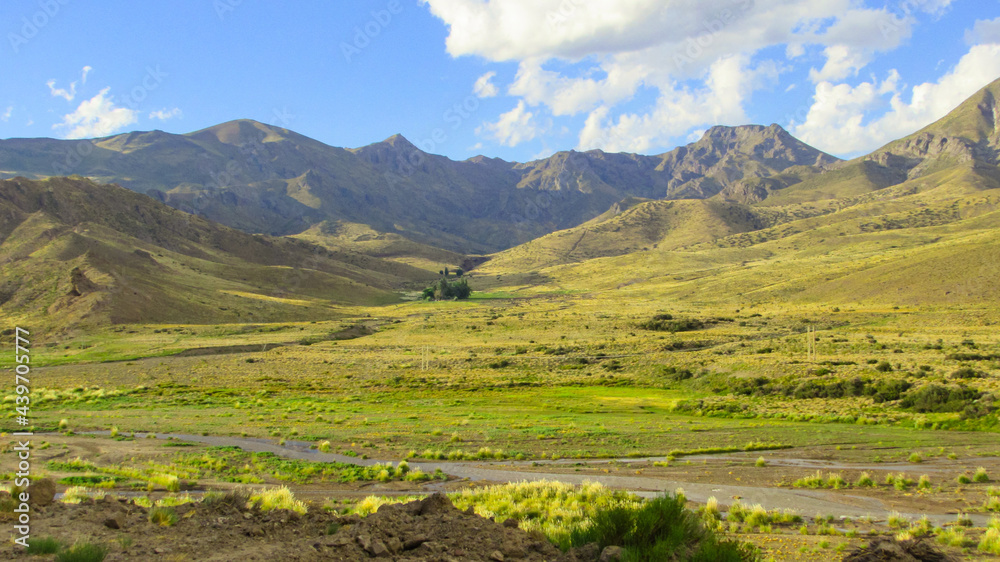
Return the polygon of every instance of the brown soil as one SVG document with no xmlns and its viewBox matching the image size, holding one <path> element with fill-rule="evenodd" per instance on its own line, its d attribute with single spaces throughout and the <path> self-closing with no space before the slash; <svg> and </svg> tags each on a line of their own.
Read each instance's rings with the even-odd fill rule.
<svg viewBox="0 0 1000 562">
<path fill-rule="evenodd" d="M 122 499 L 89 500 L 75 505 L 58 503 L 35 509 L 31 523 L 33 537 L 52 536 L 68 544 L 80 541 L 103 544 L 111 548 L 106 560 L 244 560 L 338 560 L 351 561 L 378 558 L 400 561 L 529 561 L 594 562 L 601 555 L 596 546 L 562 553 L 541 535 L 526 532 L 514 526 L 502 525 L 467 511 L 459 511 L 441 494 L 405 504 L 385 505 L 370 517 L 342 516 L 315 509 L 304 515 L 282 510 L 267 512 L 247 508 L 237 495 L 209 504 L 187 504 L 174 508 L 180 520 L 171 527 L 163 527 L 149 521 L 149 510 Z M 0 547 L 0 559 L 24 559 L 20 548 L 7 543 Z"/>
</svg>

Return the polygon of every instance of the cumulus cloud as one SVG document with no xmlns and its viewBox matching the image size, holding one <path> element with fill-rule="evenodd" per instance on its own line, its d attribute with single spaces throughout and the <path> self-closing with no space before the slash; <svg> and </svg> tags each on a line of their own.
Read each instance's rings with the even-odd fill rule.
<svg viewBox="0 0 1000 562">
<path fill-rule="evenodd" d="M 884 81 L 871 80 L 854 86 L 824 82 L 817 84 L 813 103 L 802 123 L 792 124 L 791 132 L 804 141 L 828 152 L 841 155 L 861 154 L 876 149 L 892 140 L 909 134 L 941 118 L 970 96 L 1000 75 L 1000 44 L 974 45 L 950 71 L 934 82 L 927 82 L 908 89 L 899 84 L 899 74 L 893 70 Z M 877 109 L 886 109 L 884 113 L 874 118 L 870 115 Z"/>
<path fill-rule="evenodd" d="M 65 137 L 70 139 L 92 137 L 107 136 L 137 121 L 139 111 L 117 106 L 108 94 L 110 87 L 106 87 L 91 99 L 82 102 L 75 111 L 64 116 L 62 122 L 54 125 L 52 129 L 65 130 Z"/>
<path fill-rule="evenodd" d="M 83 66 L 81 80 L 83 84 L 86 84 L 87 78 L 89 73 L 93 70 L 91 66 Z"/>
<path fill-rule="evenodd" d="M 967 31 L 965 35 L 965 40 L 968 44 L 973 45 L 983 43 L 1000 43 L 1000 18 L 989 20 L 980 20 L 976 21 L 972 29 Z"/>
<path fill-rule="evenodd" d="M 849 106 L 863 112 L 888 104 L 890 93 L 878 93 L 890 79 L 868 84 L 874 96 L 863 109 L 864 85 L 837 87 L 837 82 L 856 77 L 880 54 L 898 48 L 909 39 L 915 26 L 930 13 L 936 17 L 947 11 L 953 0 L 904 0 L 882 8 L 870 8 L 857 0 L 470 0 L 420 0 L 449 28 L 445 46 L 452 57 L 473 56 L 496 62 L 515 62 L 519 70 L 510 85 L 494 85 L 495 73 L 485 73 L 476 83 L 476 93 L 493 93 L 501 89 L 524 102 L 481 131 L 507 144 L 515 137 L 521 143 L 534 135 L 503 135 L 517 119 L 535 123 L 548 117 L 587 116 L 579 132 L 579 147 L 612 150 L 637 150 L 664 145 L 711 124 L 742 124 L 754 92 L 772 87 L 788 64 L 813 65 L 808 76 L 826 101 L 844 99 L 823 111 L 842 111 Z M 971 33 L 992 37 L 992 24 L 984 23 Z M 782 61 L 772 60 L 775 46 L 784 51 Z M 641 93 L 646 107 L 637 110 L 634 102 Z M 822 65 L 811 58 L 822 53 Z"/>
<path fill-rule="evenodd" d="M 496 76 L 496 72 L 491 71 L 484 74 L 478 78 L 474 84 L 473 89 L 474 92 L 478 97 L 483 98 L 495 97 L 499 92 L 497 86 L 490 81 Z"/>
<path fill-rule="evenodd" d="M 0 121 L 5 122 L 7 122 L 10 118 L 12 114 L 13 110 L 13 106 L 8 106 L 2 114 L 0 114 Z"/>
<path fill-rule="evenodd" d="M 182 116 L 182 111 L 176 107 L 169 110 L 165 108 L 160 110 L 153 111 L 147 116 L 151 119 L 162 120 L 166 120 Z"/>
<path fill-rule="evenodd" d="M 515 108 L 501 115 L 495 123 L 486 123 L 477 129 L 477 134 L 483 134 L 491 136 L 503 145 L 511 147 L 533 139 L 544 130 L 536 121 L 534 113 L 528 110 L 525 103 L 522 99 Z"/>
<path fill-rule="evenodd" d="M 717 61 L 707 72 L 704 78 L 705 88 L 662 87 L 654 109 L 644 114 L 626 113 L 619 116 L 617 121 L 607 121 L 611 109 L 604 105 L 590 113 L 580 134 L 578 148 L 582 150 L 598 148 L 613 152 L 644 152 L 694 128 L 709 125 L 738 125 L 748 122 L 744 107 L 745 100 L 761 81 L 774 79 L 779 71 L 776 65 L 769 63 L 750 68 L 748 55 L 735 55 Z"/>
</svg>

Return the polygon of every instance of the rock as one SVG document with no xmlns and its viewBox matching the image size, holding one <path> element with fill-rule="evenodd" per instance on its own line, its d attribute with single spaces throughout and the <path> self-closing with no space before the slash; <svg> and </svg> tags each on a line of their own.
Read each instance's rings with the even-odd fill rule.
<svg viewBox="0 0 1000 562">
<path fill-rule="evenodd" d="M 519 528 L 519 524 L 517 520 L 512 518 L 508 518 L 503 522 L 503 526 L 509 528 Z"/>
<path fill-rule="evenodd" d="M 119 515 L 107 518 L 103 522 L 104 526 L 110 529 L 116 530 L 120 530 L 124 525 L 123 518 Z"/>
<path fill-rule="evenodd" d="M 597 543 L 589 543 L 576 549 L 576 555 L 578 560 L 585 561 L 595 561 L 599 560 L 601 553 L 601 549 Z"/>
<path fill-rule="evenodd" d="M 419 506 L 418 515 L 431 515 L 440 513 L 455 509 L 453 505 L 447 497 L 439 492 L 437 492 L 420 501 Z"/>
<path fill-rule="evenodd" d="M 49 478 L 43 478 L 30 483 L 28 490 L 30 495 L 29 504 L 36 506 L 46 506 L 51 504 L 54 500 L 56 492 L 55 482 Z"/>
<path fill-rule="evenodd" d="M 408 539 L 403 543 L 403 550 L 413 550 L 419 548 L 423 544 L 429 540 L 425 537 L 421 536 Z"/>
<path fill-rule="evenodd" d="M 494 550 L 489 555 L 489 559 L 495 562 L 504 562 L 505 558 L 504 556 L 500 551 Z"/>
<path fill-rule="evenodd" d="M 389 551 L 394 554 L 401 552 L 403 549 L 403 544 L 401 540 L 397 537 L 391 537 L 386 541 L 386 545 Z"/>
<path fill-rule="evenodd" d="M 613 546 L 608 546 L 602 551 L 600 555 L 599 562 L 612 562 L 617 561 L 621 559 L 624 553 L 623 549 L 621 547 Z"/>
<path fill-rule="evenodd" d="M 380 540 L 374 540 L 371 544 L 371 548 L 367 550 L 371 554 L 376 557 L 389 556 L 390 552 L 386 545 Z"/>
</svg>

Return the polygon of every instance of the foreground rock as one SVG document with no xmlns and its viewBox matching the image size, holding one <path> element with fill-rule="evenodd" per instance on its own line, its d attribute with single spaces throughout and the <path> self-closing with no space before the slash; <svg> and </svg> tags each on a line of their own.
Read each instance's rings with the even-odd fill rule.
<svg viewBox="0 0 1000 562">
<path fill-rule="evenodd" d="M 317 509 L 305 515 L 283 510 L 267 512 L 246 508 L 240 500 L 216 502 L 211 505 L 191 504 L 176 507 L 178 522 L 169 528 L 150 523 L 147 509 L 122 500 L 86 501 L 77 505 L 55 504 L 38 510 L 32 520 L 32 537 L 52 536 L 67 544 L 82 541 L 104 544 L 111 549 L 106 561 L 163 559 L 232 560 L 325 560 L 462 561 L 509 562 L 518 561 L 596 562 L 602 553 L 593 545 L 563 554 L 540 534 L 526 532 L 511 524 L 502 525 L 467 511 L 459 511 L 444 495 L 436 494 L 425 499 L 404 504 L 382 506 L 377 513 L 365 518 L 330 514 Z M 19 550 L 8 543 L 0 547 L 0 559 L 24 559 Z"/>
<path fill-rule="evenodd" d="M 843 562 L 952 562 L 953 559 L 937 549 L 926 539 L 910 539 L 901 541 L 888 537 L 877 537 L 869 542 L 865 548 L 858 548 L 851 551 L 843 558 Z"/>
</svg>

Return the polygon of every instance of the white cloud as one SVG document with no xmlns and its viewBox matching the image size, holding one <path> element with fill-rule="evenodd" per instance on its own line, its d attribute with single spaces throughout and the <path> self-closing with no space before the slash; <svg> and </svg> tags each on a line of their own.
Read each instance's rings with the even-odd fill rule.
<svg viewBox="0 0 1000 562">
<path fill-rule="evenodd" d="M 852 75 L 856 76 L 858 71 L 869 63 L 871 59 L 871 54 L 859 49 L 855 49 L 845 45 L 832 45 L 824 50 L 827 60 L 825 64 L 821 70 L 811 69 L 809 75 L 811 81 L 815 83 L 832 80 L 840 80 Z"/>
<path fill-rule="evenodd" d="M 62 97 L 67 101 L 71 101 L 75 98 L 76 92 L 76 82 L 71 82 L 69 90 L 55 87 L 56 82 L 54 79 L 46 82 L 46 84 L 50 90 L 50 92 L 53 97 Z"/>
<path fill-rule="evenodd" d="M 166 108 L 152 112 L 147 116 L 151 119 L 164 120 L 182 116 L 182 111 L 176 107 L 168 110 Z"/>
<path fill-rule="evenodd" d="M 954 0 L 905 0 L 887 3 L 885 8 L 869 8 L 859 0 L 420 0 L 449 28 L 445 47 L 453 57 L 472 56 L 496 62 L 516 61 L 519 71 L 506 93 L 524 102 L 483 129 L 505 144 L 537 134 L 513 134 L 517 120 L 535 123 L 548 117 L 587 115 L 578 132 L 579 147 L 612 150 L 641 150 L 668 145 L 707 125 L 744 123 L 753 92 L 772 86 L 788 64 L 810 65 L 812 54 L 823 52 L 823 63 L 808 73 L 824 103 L 816 109 L 816 118 L 798 126 L 819 135 L 821 117 L 862 114 L 857 126 L 863 130 L 867 112 L 889 105 L 898 77 L 856 86 L 838 87 L 835 83 L 857 75 L 881 53 L 896 49 L 906 42 L 919 21 L 945 13 Z M 641 94 L 656 99 L 648 108 L 625 110 L 621 107 Z M 491 92 L 493 74 L 487 72 L 476 83 Z M 982 23 L 972 32 L 992 37 L 992 24 Z M 781 52 L 771 47 L 784 47 L 781 61 L 763 58 L 761 53 Z"/>
<path fill-rule="evenodd" d="M 985 43 L 1000 43 L 1000 18 L 989 20 L 980 20 L 976 21 L 972 29 L 965 32 L 965 41 L 970 45 Z"/>
<path fill-rule="evenodd" d="M 892 140 L 912 133 L 944 116 L 974 93 L 1000 76 L 1000 44 L 974 45 L 950 72 L 940 77 L 936 82 L 916 85 L 909 92 L 909 102 L 904 99 L 906 88 L 899 85 L 899 74 L 893 70 L 881 84 L 874 80 L 854 86 L 824 82 L 817 84 L 813 103 L 804 121 L 791 126 L 791 132 L 804 141 L 828 152 L 843 155 L 861 154 L 876 149 Z M 870 118 L 872 111 L 888 106 L 888 110 L 878 117 Z"/>
<path fill-rule="evenodd" d="M 523 142 L 530 141 L 543 132 L 543 128 L 537 124 L 534 113 L 527 110 L 525 103 L 522 99 L 514 109 L 501 115 L 496 123 L 486 123 L 476 129 L 477 134 L 491 136 L 503 145 L 513 147 Z"/>
<path fill-rule="evenodd" d="M 116 106 L 112 98 L 107 95 L 111 87 L 106 87 L 90 100 L 83 101 L 74 112 L 65 115 L 62 122 L 54 125 L 53 129 L 66 129 L 65 138 L 81 138 L 107 136 L 137 121 L 138 111 L 122 107 Z"/>
<path fill-rule="evenodd" d="M 492 78 L 496 76 L 496 72 L 491 71 L 484 74 L 477 79 L 473 87 L 474 92 L 478 97 L 483 98 L 495 97 L 500 92 L 497 86 L 491 82 Z"/>
<path fill-rule="evenodd" d="M 54 97 L 61 97 L 68 101 L 73 101 L 76 95 L 76 81 L 70 83 L 69 89 L 55 88 L 56 80 L 52 79 L 45 83 L 50 90 L 51 95 Z M 88 75 L 93 69 L 89 65 L 83 67 L 81 71 L 81 78 L 82 84 L 86 84 Z"/>
<path fill-rule="evenodd" d="M 704 78 L 705 88 L 692 89 L 676 86 L 660 88 L 660 95 L 654 108 L 644 115 L 622 114 L 616 122 L 605 122 L 610 111 L 607 106 L 600 107 L 589 115 L 580 134 L 578 150 L 598 148 L 613 152 L 644 152 L 692 129 L 715 125 L 741 125 L 748 121 L 744 108 L 746 99 L 761 81 L 773 80 L 779 71 L 776 65 L 767 62 L 750 69 L 748 55 L 735 55 L 717 61 L 707 72 Z"/>
<path fill-rule="evenodd" d="M 11 116 L 13 111 L 13 106 L 8 106 L 0 117 L 0 121 L 5 122 L 7 122 Z"/>
</svg>

